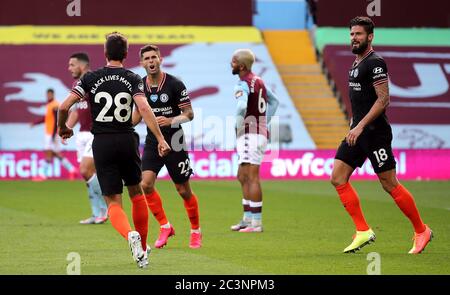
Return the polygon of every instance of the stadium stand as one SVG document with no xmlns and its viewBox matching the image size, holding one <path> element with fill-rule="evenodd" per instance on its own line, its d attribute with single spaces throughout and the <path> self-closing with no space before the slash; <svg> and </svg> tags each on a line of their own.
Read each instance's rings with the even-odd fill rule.
<svg viewBox="0 0 450 295">
<path fill-rule="evenodd" d="M 340 141 L 345 134 L 348 124 L 344 115 L 327 81 L 317 60 L 314 47 L 306 30 L 292 30 L 290 31 L 264 31 L 263 33 L 265 42 L 294 103 L 318 149 L 332 149 L 336 147 L 336 143 Z"/>
</svg>

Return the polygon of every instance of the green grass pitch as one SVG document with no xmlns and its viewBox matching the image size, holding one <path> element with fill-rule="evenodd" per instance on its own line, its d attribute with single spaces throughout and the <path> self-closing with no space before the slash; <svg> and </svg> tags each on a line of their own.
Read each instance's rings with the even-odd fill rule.
<svg viewBox="0 0 450 295">
<path fill-rule="evenodd" d="M 377 241 L 355 254 L 342 254 L 342 250 L 350 243 L 354 228 L 331 185 L 323 181 L 266 181 L 262 183 L 264 195 L 263 220 L 265 232 L 261 234 L 244 234 L 230 231 L 229 226 L 238 221 L 242 214 L 240 187 L 237 181 L 193 181 L 192 186 L 199 198 L 201 223 L 203 234 L 203 248 L 195 250 L 188 248 L 189 224 L 182 202 L 171 182 L 161 181 L 157 183 L 168 218 L 176 229 L 176 234 L 164 249 L 153 249 L 148 269 L 138 269 L 132 259 L 126 241 L 116 233 L 109 222 L 103 225 L 79 225 L 77 221 L 88 216 L 90 211 L 84 184 L 80 181 L 14 182 L 1 181 L 0 189 L 0 274 L 66 274 L 68 252 L 78 252 L 81 258 L 81 274 L 300 274 L 365 274 L 368 266 L 367 253 L 378 252 L 381 258 L 381 274 L 450 274 L 450 182 L 402 182 L 412 192 L 424 220 L 434 230 L 435 238 L 422 255 L 407 255 L 412 245 L 413 230 L 409 222 L 377 182 L 352 182 L 360 196 L 363 209 L 369 223 L 377 234 Z M 148 241 L 151 246 L 157 236 L 159 226 L 151 215 Z M 123 203 L 127 214 L 131 219 L 130 202 L 126 196 Z"/>
</svg>

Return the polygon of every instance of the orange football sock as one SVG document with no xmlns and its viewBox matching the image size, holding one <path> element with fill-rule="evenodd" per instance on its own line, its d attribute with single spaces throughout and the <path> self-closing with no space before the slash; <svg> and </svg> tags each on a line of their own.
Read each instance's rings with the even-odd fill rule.
<svg viewBox="0 0 450 295">
<path fill-rule="evenodd" d="M 108 210 L 108 214 L 112 225 L 116 230 L 118 232 L 126 239 L 128 239 L 128 233 L 132 230 L 130 224 L 129 224 L 127 216 L 120 205 L 118 204 L 110 204 Z"/>
<path fill-rule="evenodd" d="M 191 225 L 191 229 L 199 229 L 199 215 L 198 202 L 197 198 L 193 193 L 191 197 L 189 200 L 184 199 L 184 205 L 186 209 Z"/>
<path fill-rule="evenodd" d="M 147 242 L 148 226 L 148 214 L 147 203 L 144 195 L 137 195 L 131 198 L 132 204 L 132 215 L 133 221 L 136 231 L 140 234 L 141 238 L 141 242 L 143 249 L 146 249 Z"/>
<path fill-rule="evenodd" d="M 162 202 L 159 194 L 157 190 L 156 189 L 150 194 L 146 194 L 145 196 L 147 203 L 148 206 L 150 210 L 161 226 L 162 225 L 169 223 L 168 222 L 165 212 L 162 206 Z"/>
<path fill-rule="evenodd" d="M 424 232 L 426 228 L 424 223 L 422 221 L 413 197 L 409 191 L 405 187 L 400 184 L 398 184 L 390 193 L 394 200 L 397 205 L 401 210 L 409 219 L 413 225 L 416 233 L 420 233 Z"/>
<path fill-rule="evenodd" d="M 337 186 L 336 189 L 342 203 L 349 214 L 353 220 L 357 231 L 365 231 L 369 229 L 369 227 L 366 221 L 362 212 L 358 196 L 351 184 L 347 182 L 345 184 Z"/>
</svg>

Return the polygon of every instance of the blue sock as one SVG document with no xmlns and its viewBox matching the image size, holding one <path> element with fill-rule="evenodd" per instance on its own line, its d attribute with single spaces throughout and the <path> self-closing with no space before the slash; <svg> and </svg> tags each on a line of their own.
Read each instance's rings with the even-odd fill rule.
<svg viewBox="0 0 450 295">
<path fill-rule="evenodd" d="M 87 182 L 90 196 L 92 197 L 91 207 L 95 217 L 103 217 L 105 216 L 107 211 L 107 207 L 103 197 L 102 194 L 98 180 L 97 176 L 95 173 Z"/>
<path fill-rule="evenodd" d="M 252 227 L 257 227 L 262 225 L 262 201 L 260 202 L 256 202 L 250 201 L 250 206 L 252 213 Z"/>
</svg>

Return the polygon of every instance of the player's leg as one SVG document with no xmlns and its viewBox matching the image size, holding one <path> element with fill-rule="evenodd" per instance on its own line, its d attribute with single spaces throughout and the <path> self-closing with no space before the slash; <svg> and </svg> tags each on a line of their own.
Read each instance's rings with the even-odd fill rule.
<svg viewBox="0 0 450 295">
<path fill-rule="evenodd" d="M 44 149 L 45 160 L 45 164 L 43 168 L 43 176 L 42 174 L 43 179 L 45 179 L 49 178 L 52 174 L 53 155 L 53 154 L 52 150 L 46 149 L 45 151 Z"/>
<path fill-rule="evenodd" d="M 111 224 L 118 233 L 126 239 L 128 238 L 128 233 L 132 231 L 132 229 L 128 221 L 127 215 L 123 209 L 122 204 L 122 198 L 121 194 L 113 194 L 111 195 L 106 195 L 105 200 L 108 207 L 108 214 L 111 221 Z"/>
<path fill-rule="evenodd" d="M 97 134 L 94 138 L 92 145 L 95 165 L 101 190 L 105 198 L 106 203 L 108 207 L 108 214 L 111 224 L 116 231 L 127 240 L 132 251 L 133 259 L 137 262 L 139 267 L 144 267 L 142 263 L 145 254 L 142 248 L 140 233 L 132 230 L 128 220 L 127 216 L 122 207 L 122 198 L 123 188 L 122 175 L 126 176 L 129 181 L 133 180 L 126 172 L 122 166 L 126 162 L 134 162 L 135 159 L 129 156 L 130 152 L 126 152 L 130 147 L 130 138 L 123 134 L 117 135 L 101 134 Z M 137 163 L 137 180 L 134 176 L 135 185 L 140 183 L 140 173 L 139 163 Z"/>
<path fill-rule="evenodd" d="M 239 159 L 239 164 L 237 177 L 241 187 L 242 194 L 243 216 L 239 223 L 231 226 L 231 230 L 238 231 L 247 227 L 251 224 L 250 198 L 249 194 L 248 177 L 248 169 L 249 165 L 248 158 L 249 147 L 248 142 L 248 134 L 245 134 L 238 137 L 236 143 L 236 147 Z"/>
<path fill-rule="evenodd" d="M 52 139 L 51 135 L 46 134 L 44 140 L 44 157 L 45 161 L 41 171 L 39 171 L 39 175 L 36 177 L 32 179 L 35 181 L 41 181 L 46 179 L 50 177 L 52 166 L 53 159 L 52 152 Z"/>
<path fill-rule="evenodd" d="M 246 177 L 247 193 L 250 198 L 249 203 L 249 207 L 251 216 L 251 220 L 249 225 L 245 228 L 240 230 L 240 232 L 262 232 L 262 193 L 260 181 L 259 176 L 259 165 L 251 164 L 246 164 Z"/>
<path fill-rule="evenodd" d="M 80 173 L 83 177 L 85 179 L 88 190 L 92 211 L 93 211 L 94 221 L 95 224 L 100 224 L 106 222 L 107 218 L 107 206 L 103 197 L 102 193 L 96 172 L 95 167 L 94 161 L 93 157 L 85 156 L 82 160 L 80 164 Z"/>
<path fill-rule="evenodd" d="M 189 248 L 200 248 L 202 244 L 202 235 L 200 227 L 199 218 L 199 212 L 198 199 L 191 189 L 189 181 L 186 181 L 182 183 L 175 183 L 176 190 L 183 199 L 185 208 L 191 225 L 190 235 L 190 239 Z"/>
<path fill-rule="evenodd" d="M 157 175 L 154 171 L 148 170 L 142 171 L 142 180 L 141 184 L 147 201 L 148 206 L 153 215 L 156 219 L 162 228 L 170 228 L 170 223 L 169 223 L 162 205 L 162 201 L 158 191 L 156 190 L 155 185 Z"/>
<path fill-rule="evenodd" d="M 108 206 L 108 214 L 112 225 L 118 233 L 124 237 L 128 241 L 130 249 L 132 253 L 133 258 L 137 263 L 140 268 L 146 267 L 148 263 L 146 257 L 146 253 L 142 246 L 141 237 L 139 231 L 133 231 L 130 225 L 126 214 L 122 207 L 122 198 L 121 194 L 114 194 L 112 195 L 106 195 L 105 200 Z"/>
<path fill-rule="evenodd" d="M 142 178 L 141 185 L 144 191 L 145 196 L 150 210 L 159 223 L 161 227 L 166 228 L 170 228 L 165 212 L 162 205 L 162 201 L 158 191 L 156 190 L 155 185 L 156 179 L 159 172 L 164 165 L 164 160 L 158 155 L 157 146 L 156 144 L 146 143 L 144 147 L 142 158 Z"/>
<path fill-rule="evenodd" d="M 57 136 L 56 135 L 51 138 L 51 144 L 52 156 L 57 158 L 61 161 L 61 165 L 69 172 L 69 177 L 71 180 L 75 179 L 76 175 L 76 171 L 77 171 L 74 165 L 66 158 L 61 154 L 60 149 L 59 140 Z"/>
<path fill-rule="evenodd" d="M 83 132 L 79 132 L 76 137 L 77 161 L 79 164 L 79 170 L 81 175 L 85 181 L 88 191 L 88 197 L 90 204 L 92 213 L 90 217 L 80 221 L 80 224 L 95 224 L 95 219 L 100 214 L 94 194 L 92 194 L 91 189 L 89 185 L 89 181 L 96 170 L 92 171 L 89 166 L 88 163 L 89 158 L 84 157 L 87 143 L 87 139 Z M 91 160 L 93 163 L 93 158 L 91 155 Z M 104 198 L 100 193 L 102 199 Z"/>
<path fill-rule="evenodd" d="M 139 148 L 139 138 L 137 134 L 122 134 L 119 139 L 123 144 L 124 146 L 120 148 L 121 154 L 121 158 L 119 161 L 120 173 L 125 185 L 128 189 L 130 198 L 132 203 L 132 215 L 134 226 L 141 236 L 142 249 L 146 249 L 147 245 L 148 223 L 148 209 L 146 200 L 140 184 L 142 180 L 141 161 L 138 146 Z"/>
<path fill-rule="evenodd" d="M 129 194 L 130 199 L 132 203 L 132 216 L 133 222 L 135 226 L 136 231 L 140 233 L 142 247 L 145 251 L 147 247 L 148 223 L 148 214 L 147 203 L 145 199 L 144 194 L 139 183 L 134 185 L 128 185 L 127 187 Z"/>
<path fill-rule="evenodd" d="M 249 163 L 243 163 L 239 165 L 237 177 L 239 182 L 241 186 L 242 194 L 243 216 L 239 223 L 231 226 L 231 230 L 238 231 L 247 227 L 251 224 L 252 214 L 251 215 L 249 192 L 248 171 Z"/>
<path fill-rule="evenodd" d="M 395 169 L 391 169 L 377 174 L 384 190 L 390 194 L 397 205 L 403 213 L 410 221 L 414 228 L 415 233 L 413 246 L 409 252 L 411 254 L 420 254 L 431 240 L 433 236 L 431 229 L 425 224 L 423 222 L 412 195 L 403 185 L 398 182 Z"/>
<path fill-rule="evenodd" d="M 81 152 L 82 156 L 80 166 L 80 172 L 85 180 L 88 188 L 89 194 L 92 199 L 95 221 L 96 224 L 100 224 L 106 222 L 107 218 L 107 207 L 103 197 L 98 179 L 96 172 L 95 165 L 93 157 L 92 147 L 93 135 L 89 132 L 80 132 L 79 137 L 82 137 L 81 140 L 83 142 L 82 146 L 83 148 Z"/>
<path fill-rule="evenodd" d="M 165 213 L 164 209 L 162 205 L 162 201 L 158 191 L 156 190 L 155 185 L 157 174 L 153 171 L 149 170 L 145 170 L 142 174 L 142 179 L 141 183 L 147 203 L 148 207 L 157 221 L 160 225 L 160 232 L 158 237 L 154 244 L 156 248 L 160 248 L 164 247 L 167 243 L 168 238 L 175 235 L 175 231 L 173 227 L 168 220 Z M 148 161 L 143 159 L 143 166 L 145 166 L 144 161 L 146 162 Z"/>
<path fill-rule="evenodd" d="M 354 147 L 350 147 L 345 141 L 343 141 L 337 151 L 331 177 L 331 183 L 335 188 L 345 209 L 352 219 L 356 229 L 356 233 L 351 244 L 342 251 L 348 253 L 357 251 L 366 245 L 374 241 L 376 237 L 374 233 L 367 223 L 363 214 L 360 204 L 359 198 L 355 190 L 349 182 L 350 177 L 356 167 L 361 166 L 364 162 L 365 158 L 364 153 L 358 146 Z"/>
<path fill-rule="evenodd" d="M 241 232 L 263 232 L 262 221 L 262 206 L 263 202 L 262 191 L 260 181 L 259 169 L 263 159 L 267 144 L 267 139 L 265 136 L 258 134 L 244 134 L 244 153 L 242 158 L 242 162 L 245 163 L 244 177 L 246 188 L 245 193 L 249 199 L 249 205 L 251 213 L 251 224 L 244 229 L 238 230 Z"/>
<path fill-rule="evenodd" d="M 189 156 L 185 150 L 180 151 L 174 151 L 170 153 L 164 159 L 165 165 L 178 193 L 183 199 L 185 209 L 191 225 L 190 234 L 190 239 L 189 248 L 201 248 L 202 237 L 199 220 L 199 212 L 198 199 L 191 188 L 189 180 L 193 172 L 190 163 Z"/>
<path fill-rule="evenodd" d="M 129 243 L 136 261 L 139 267 L 145 267 L 148 263 L 146 253 L 147 244 L 146 242 L 148 231 L 148 211 L 146 201 L 140 184 L 141 180 L 141 161 L 139 151 L 139 136 L 135 133 L 114 135 L 116 155 L 114 162 L 117 163 L 118 171 L 125 186 L 127 186 L 132 206 L 132 218 L 136 231 L 128 236 Z M 95 164 L 99 175 L 99 168 L 97 164 L 97 156 L 94 149 L 94 154 Z M 103 193 L 103 185 L 101 188 Z"/>
</svg>

